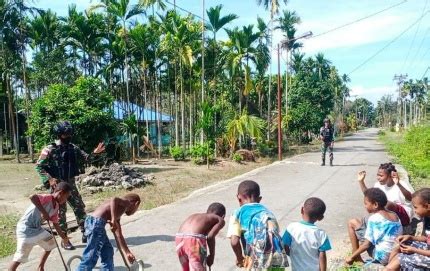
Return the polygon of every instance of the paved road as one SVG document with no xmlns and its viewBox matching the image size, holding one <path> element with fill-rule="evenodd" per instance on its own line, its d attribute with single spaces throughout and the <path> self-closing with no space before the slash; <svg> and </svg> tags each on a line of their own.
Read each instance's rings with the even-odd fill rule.
<svg viewBox="0 0 430 271">
<path fill-rule="evenodd" d="M 327 209 L 324 220 L 317 224 L 327 231 L 334 249 L 329 255 L 330 259 L 346 254 L 349 248 L 347 242 L 346 221 L 352 217 L 359 217 L 366 214 L 362 203 L 362 195 L 356 180 L 356 173 L 363 169 L 368 171 L 368 180 L 372 182 L 376 180 L 376 171 L 380 163 L 387 161 L 388 157 L 381 144 L 377 142 L 377 129 L 370 129 L 347 138 L 335 145 L 335 158 L 333 167 L 320 167 L 320 153 L 314 152 L 296 156 L 274 164 L 253 171 L 228 181 L 217 184 L 195 192 L 185 199 L 170 205 L 139 213 L 135 218 L 123 227 L 127 242 L 137 257 L 143 259 L 145 263 L 145 270 L 180 270 L 179 264 L 175 254 L 174 235 L 182 221 L 190 214 L 196 212 L 204 212 L 210 203 L 216 201 L 224 203 L 227 208 L 227 218 L 232 210 L 238 207 L 236 196 L 237 186 L 243 179 L 251 179 L 256 181 L 261 185 L 262 203 L 272 210 L 277 217 L 282 230 L 291 222 L 300 220 L 300 209 L 303 202 L 307 197 L 316 196 L 326 201 Z M 235 260 L 226 235 L 226 228 L 224 228 L 217 239 L 217 251 L 214 265 L 212 269 L 223 271 L 236 270 L 234 266 Z M 48 261 L 46 270 L 62 270 L 58 254 L 55 251 Z M 35 270 L 38 253 L 33 253 L 30 261 L 22 270 Z M 115 256 L 116 270 L 126 270 L 122 265 L 120 254 L 116 252 Z M 82 252 L 82 246 L 77 251 L 64 253 L 66 258 Z M 0 261 L 0 269 L 3 270 L 10 257 Z"/>
</svg>

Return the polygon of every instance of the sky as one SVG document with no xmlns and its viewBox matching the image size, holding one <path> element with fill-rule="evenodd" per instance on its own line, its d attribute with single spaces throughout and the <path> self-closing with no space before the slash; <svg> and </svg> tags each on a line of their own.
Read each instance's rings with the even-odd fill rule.
<svg viewBox="0 0 430 271">
<path fill-rule="evenodd" d="M 297 35 L 307 32 L 312 30 L 314 37 L 307 39 L 300 40 L 303 44 L 302 52 L 309 56 L 321 53 L 336 66 L 340 74 L 348 74 L 351 80 L 349 85 L 352 90 L 351 94 L 353 98 L 365 98 L 375 103 L 384 95 L 389 94 L 396 95 L 397 84 L 393 79 L 395 74 L 408 74 L 408 79 L 421 79 L 426 70 L 430 65 L 430 0 L 330 0 L 326 1 L 314 0 L 289 0 L 287 5 L 283 4 L 280 9 L 294 10 L 301 17 L 301 22 L 297 27 Z M 262 7 L 256 4 L 256 0 L 205 0 L 206 8 L 223 4 L 222 15 L 233 13 L 240 17 L 228 27 L 256 24 L 257 15 L 269 22 L 271 14 Z M 76 4 L 78 9 L 84 10 L 98 1 L 83 0 L 67 1 L 37 0 L 34 4 L 40 8 L 46 9 L 50 8 L 59 15 L 63 16 L 67 14 L 68 5 Z M 202 0 L 176 0 L 176 5 L 194 14 L 202 15 Z M 275 44 L 283 39 L 281 33 L 275 31 L 273 40 Z M 346 24 L 350 25 L 322 35 L 317 35 Z M 394 7 L 375 15 L 357 22 L 358 20 L 393 6 Z M 285 54 L 281 63 L 283 71 L 285 69 Z M 272 63 L 272 72 L 276 71 L 276 63 Z M 220 40 L 227 35 L 220 33 Z M 273 59 L 276 60 L 276 55 L 273 51 Z M 426 75 L 430 76 L 430 70 Z"/>
</svg>

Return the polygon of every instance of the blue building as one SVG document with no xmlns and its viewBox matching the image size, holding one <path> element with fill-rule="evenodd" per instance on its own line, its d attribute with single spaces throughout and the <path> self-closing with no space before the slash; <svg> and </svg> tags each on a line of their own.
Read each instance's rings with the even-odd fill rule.
<svg viewBox="0 0 430 271">
<path fill-rule="evenodd" d="M 165 114 L 161 112 L 157 112 L 132 103 L 129 104 L 129 108 L 127 110 L 127 103 L 119 101 L 114 101 L 113 106 L 114 118 L 118 120 L 122 120 L 127 117 L 127 112 L 128 110 L 137 117 L 137 122 L 144 127 L 146 127 L 146 122 L 148 122 L 149 130 L 149 140 L 154 146 L 158 145 L 157 138 L 157 121 L 160 120 L 161 133 L 161 137 L 162 145 L 170 145 L 171 139 L 170 130 L 170 126 L 174 119 L 172 116 Z"/>
</svg>

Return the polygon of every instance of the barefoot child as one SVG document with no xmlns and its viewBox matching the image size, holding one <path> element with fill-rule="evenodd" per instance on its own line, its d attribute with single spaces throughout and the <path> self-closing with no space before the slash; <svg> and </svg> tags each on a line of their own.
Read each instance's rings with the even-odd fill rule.
<svg viewBox="0 0 430 271">
<path fill-rule="evenodd" d="M 325 203 L 320 198 L 309 198 L 304 203 L 303 207 L 301 208 L 302 220 L 301 222 L 294 222 L 289 225 L 283 236 L 283 242 L 287 253 L 290 257 L 292 271 L 299 271 L 303 270 L 314 271 L 327 271 L 327 264 L 326 251 L 330 250 L 331 248 L 330 242 L 326 233 L 315 225 L 315 222 L 320 221 L 324 218 L 324 214 L 326 209 Z"/>
<path fill-rule="evenodd" d="M 368 251 L 373 260 L 374 263 L 379 263 L 385 266 L 388 262 L 390 253 L 395 245 L 395 240 L 402 232 L 402 226 L 398 217 L 394 212 L 388 211 L 385 208 L 387 202 L 387 198 L 384 192 L 378 188 L 369 188 L 364 193 L 364 204 L 366 209 L 370 215 L 368 219 L 366 230 L 364 236 L 364 240 L 357 250 L 353 251 L 352 255 L 346 259 L 346 264 L 351 264 L 355 261 L 362 261 L 360 256 L 362 252 Z"/>
<path fill-rule="evenodd" d="M 176 235 L 176 250 L 183 270 L 192 271 L 201 271 L 206 270 L 206 265 L 210 267 L 214 263 L 215 249 L 215 238 L 218 233 L 225 225 L 224 219 L 226 211 L 225 207 L 220 203 L 212 203 L 208 208 L 207 213 L 199 213 L 191 215 L 184 221 Z M 207 255 L 207 246 L 209 249 L 209 255 Z"/>
<path fill-rule="evenodd" d="M 101 270 L 114 271 L 113 253 L 113 248 L 106 233 L 105 227 L 106 223 L 109 223 L 112 231 L 119 241 L 117 247 L 123 251 L 128 261 L 131 263 L 135 261 L 135 257 L 130 251 L 124 239 L 121 228 L 120 219 L 123 214 L 130 216 L 136 212 L 140 204 L 140 197 L 136 194 L 130 193 L 121 198 L 116 197 L 106 201 L 95 210 L 91 215 L 87 215 L 85 222 L 85 234 L 88 239 L 87 245 L 83 252 L 82 260 L 77 270 L 82 271 L 86 271 L 93 270 L 100 256 L 101 260 Z"/>
<path fill-rule="evenodd" d="M 68 243 L 68 239 L 65 234 L 61 229 L 58 223 L 59 217 L 59 206 L 67 202 L 67 200 L 71 193 L 72 188 L 69 184 L 62 182 L 56 186 L 53 194 L 36 194 L 30 197 L 32 204 L 18 222 L 16 231 L 17 237 L 17 249 L 12 262 L 8 270 L 11 271 L 15 271 L 20 264 L 27 261 L 31 249 L 36 245 L 41 246 L 45 251 L 40 261 L 38 269 L 40 271 L 44 271 L 44 265 L 50 253 L 56 246 L 55 241 L 50 233 L 43 229 L 41 225 L 44 220 L 47 220 L 52 222 L 57 232 L 61 237 L 63 243 Z"/>
<path fill-rule="evenodd" d="M 237 196 L 239 202 L 240 208 L 235 210 L 230 219 L 227 235 L 230 239 L 232 248 L 236 257 L 236 266 L 243 267 L 247 270 L 284 270 L 288 265 L 287 257 L 282 242 L 277 221 L 273 213 L 264 206 L 259 203 L 261 200 L 259 185 L 255 182 L 247 179 L 239 184 Z"/>
<path fill-rule="evenodd" d="M 430 270 L 430 235 L 420 236 L 402 235 L 397 238 L 397 242 L 401 245 L 391 254 L 390 261 L 385 270 L 401 270 Z M 430 188 L 423 188 L 413 194 L 412 201 L 415 213 L 422 218 L 430 217 Z"/>
<path fill-rule="evenodd" d="M 399 217 L 401 221 L 403 226 L 409 225 L 413 214 L 411 201 L 412 199 L 412 194 L 414 191 L 411 185 L 406 181 L 400 180 L 397 171 L 395 167 L 392 163 L 384 163 L 386 164 L 381 164 L 378 170 L 377 177 L 378 182 L 375 183 L 373 187 L 381 189 L 385 193 L 387 197 L 388 201 L 386 208 L 391 211 L 395 212 Z M 365 183 L 366 171 L 361 171 L 358 175 L 358 179 L 360 187 L 363 192 L 368 188 Z"/>
</svg>

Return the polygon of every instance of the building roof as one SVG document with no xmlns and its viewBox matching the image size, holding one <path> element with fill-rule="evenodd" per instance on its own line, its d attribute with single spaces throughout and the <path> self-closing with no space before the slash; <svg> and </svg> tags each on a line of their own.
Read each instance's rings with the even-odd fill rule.
<svg viewBox="0 0 430 271">
<path fill-rule="evenodd" d="M 157 112 L 132 103 L 129 104 L 129 105 L 131 113 L 136 115 L 138 119 L 138 121 L 157 121 L 157 117 L 158 118 L 163 122 L 172 122 L 175 120 L 172 116 L 165 114 L 161 112 L 158 112 L 158 116 L 157 116 Z M 126 110 L 127 112 L 126 104 L 128 103 L 118 101 L 114 101 L 113 105 L 114 117 L 119 120 L 123 120 L 126 115 Z"/>
</svg>

